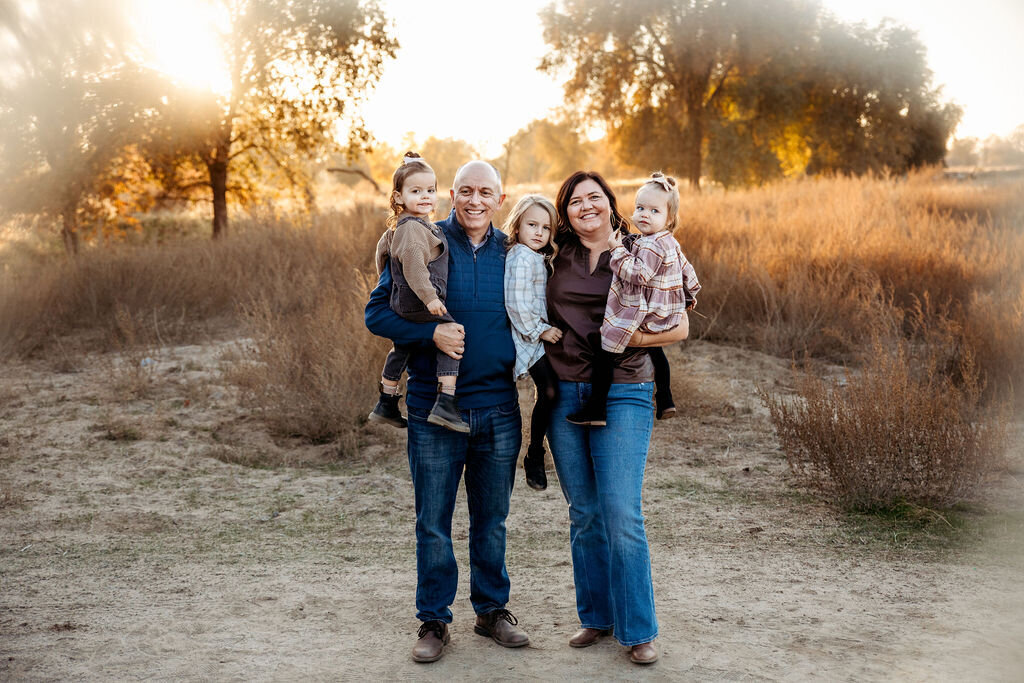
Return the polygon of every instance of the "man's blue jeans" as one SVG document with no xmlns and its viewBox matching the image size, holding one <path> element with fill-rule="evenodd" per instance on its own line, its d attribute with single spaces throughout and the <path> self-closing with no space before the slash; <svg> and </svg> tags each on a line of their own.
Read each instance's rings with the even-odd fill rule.
<svg viewBox="0 0 1024 683">
<path fill-rule="evenodd" d="M 415 494 L 417 575 L 416 607 L 420 621 L 437 620 L 447 623 L 453 621 L 450 606 L 455 598 L 458 580 L 458 569 L 452 546 L 451 529 L 458 485 L 464 470 L 470 523 L 469 544 L 471 588 L 470 599 L 476 614 L 483 614 L 506 607 L 511 586 L 505 565 L 506 522 L 522 437 L 522 425 L 518 401 L 513 401 L 496 407 L 462 410 L 462 417 L 470 426 L 470 434 L 458 433 L 427 422 L 428 411 L 408 407 L 408 454 Z"/>
<path fill-rule="evenodd" d="M 548 436 L 562 491 L 569 504 L 570 538 L 578 613 L 582 627 L 601 629 L 613 628 L 616 639 L 625 647 L 648 642 L 657 636 L 650 558 L 641 506 L 641 491 L 653 420 L 652 383 L 613 384 L 607 399 L 607 427 L 583 427 L 568 422 L 565 416 L 582 408 L 590 394 L 590 385 L 585 383 L 560 382 L 559 398 L 554 410 Z"/>
</svg>

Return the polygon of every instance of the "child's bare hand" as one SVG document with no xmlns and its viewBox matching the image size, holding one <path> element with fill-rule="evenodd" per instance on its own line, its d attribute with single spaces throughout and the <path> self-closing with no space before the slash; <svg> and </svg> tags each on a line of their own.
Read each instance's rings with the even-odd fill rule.
<svg viewBox="0 0 1024 683">
<path fill-rule="evenodd" d="M 436 299 L 427 304 L 427 308 L 429 312 L 433 315 L 438 316 L 442 316 L 447 314 L 447 310 L 445 306 L 439 299 Z"/>
<path fill-rule="evenodd" d="M 613 230 L 611 234 L 608 239 L 608 246 L 609 250 L 614 250 L 616 247 L 623 246 L 622 238 L 621 233 L 617 230 Z"/>
<path fill-rule="evenodd" d="M 551 327 L 539 335 L 540 339 L 550 343 L 555 343 L 559 342 L 563 335 L 563 332 L 557 328 Z"/>
</svg>

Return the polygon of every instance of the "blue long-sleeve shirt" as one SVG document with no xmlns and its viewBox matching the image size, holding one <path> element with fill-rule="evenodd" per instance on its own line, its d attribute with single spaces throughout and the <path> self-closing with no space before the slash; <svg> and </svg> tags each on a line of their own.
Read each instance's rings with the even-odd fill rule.
<svg viewBox="0 0 1024 683">
<path fill-rule="evenodd" d="M 517 399 L 513 375 L 515 354 L 510 325 L 504 305 L 505 234 L 490 226 L 484 243 L 476 251 L 452 211 L 448 218 L 437 223 L 446 235 L 449 245 L 449 264 L 446 307 L 455 320 L 466 328 L 465 350 L 461 361 L 456 393 L 461 409 L 492 407 Z M 436 362 L 437 347 L 432 342 L 437 323 L 414 323 L 399 316 L 389 306 L 392 280 L 389 268 L 385 267 L 365 309 L 365 323 L 370 332 L 401 344 L 416 345 L 420 349 L 411 355 L 408 370 L 408 388 L 407 405 L 429 411 L 437 395 Z"/>
</svg>

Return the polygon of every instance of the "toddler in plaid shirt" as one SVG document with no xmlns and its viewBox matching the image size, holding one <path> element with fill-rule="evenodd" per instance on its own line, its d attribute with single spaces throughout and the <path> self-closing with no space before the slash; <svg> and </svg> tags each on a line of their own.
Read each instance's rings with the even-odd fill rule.
<svg viewBox="0 0 1024 683">
<path fill-rule="evenodd" d="M 593 367 L 591 396 L 583 409 L 566 417 L 569 421 L 579 425 L 601 426 L 606 424 L 606 405 L 616 356 L 624 351 L 635 332 L 659 333 L 677 327 L 685 311 L 695 307 L 697 293 L 701 287 L 692 266 L 685 257 L 673 235 L 679 207 L 679 196 L 675 180 L 659 172 L 653 174 L 637 191 L 633 222 L 642 234 L 625 247 L 620 232 L 614 230 L 608 242 L 611 252 L 610 265 L 613 275 L 599 340 L 593 340 L 595 355 Z M 670 368 L 662 348 L 647 349 L 655 368 L 657 418 L 662 419 L 673 417 L 676 411 L 670 385 Z"/>
</svg>

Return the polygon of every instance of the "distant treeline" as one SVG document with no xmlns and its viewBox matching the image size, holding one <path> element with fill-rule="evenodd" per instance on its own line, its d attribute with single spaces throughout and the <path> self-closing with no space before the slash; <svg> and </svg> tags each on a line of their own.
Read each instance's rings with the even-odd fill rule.
<svg viewBox="0 0 1024 683">
<path fill-rule="evenodd" d="M 995 167 L 1017 167 L 1024 166 L 1024 124 L 1021 124 L 1006 138 L 994 135 L 983 140 L 973 137 L 957 139 L 952 142 L 946 158 L 947 165 L 959 167 L 963 166 L 988 168 Z"/>
</svg>

